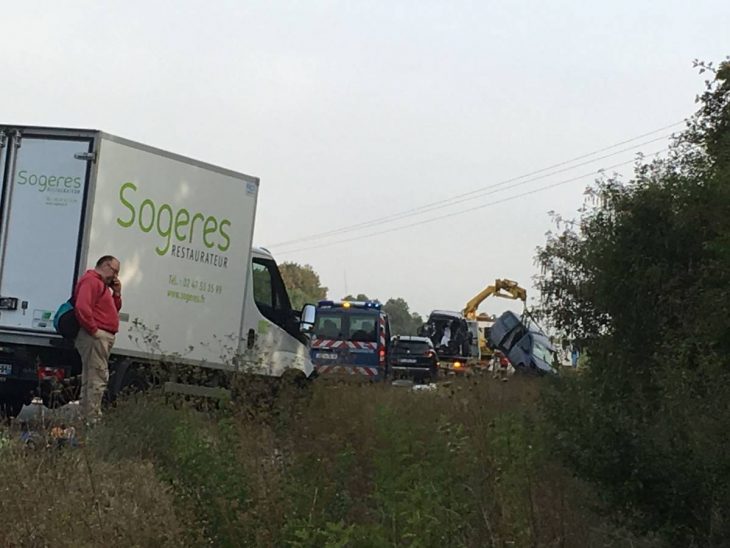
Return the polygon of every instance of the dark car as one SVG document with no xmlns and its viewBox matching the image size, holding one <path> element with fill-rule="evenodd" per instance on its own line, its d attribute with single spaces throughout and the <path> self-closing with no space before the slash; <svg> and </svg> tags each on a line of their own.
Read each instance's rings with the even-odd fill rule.
<svg viewBox="0 0 730 548">
<path fill-rule="evenodd" d="M 393 378 L 411 378 L 417 381 L 435 381 L 438 374 L 438 358 L 432 342 L 429 338 L 417 336 L 394 336 L 391 340 L 391 344 L 388 362 L 390 374 Z"/>
</svg>

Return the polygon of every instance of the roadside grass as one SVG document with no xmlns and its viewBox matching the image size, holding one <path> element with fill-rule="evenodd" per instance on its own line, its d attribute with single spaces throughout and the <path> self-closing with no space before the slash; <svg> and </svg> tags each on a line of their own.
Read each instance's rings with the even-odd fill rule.
<svg viewBox="0 0 730 548">
<path fill-rule="evenodd" d="M 0 546 L 52 546 L 56 547 L 87 546 L 150 546 L 152 538 L 158 546 L 180 546 L 185 540 L 185 521 L 175 507 L 175 496 L 172 486 L 160 478 L 152 462 L 139 459 L 111 463 L 98 458 L 89 449 L 61 450 L 42 447 L 31 449 L 8 441 L 0 451 L 0 514 L 3 520 L 0 529 Z"/>
<path fill-rule="evenodd" d="M 614 527 L 600 513 L 599 496 L 576 480 L 553 458 L 537 404 L 542 380 L 516 377 L 505 383 L 482 377 L 452 380 L 435 390 L 418 392 L 389 385 L 349 385 L 316 381 L 304 389 L 280 390 L 275 398 L 260 379 L 245 377 L 236 380 L 236 400 L 213 406 L 182 398 L 170 398 L 154 392 L 121 400 L 88 435 L 81 449 L 23 451 L 15 440 L 0 449 L 5 465 L 0 470 L 0 507 L 7 527 L 0 532 L 0 545 L 35 546 L 57 545 L 194 546 L 488 546 L 653 546 L 650 542 L 630 537 Z"/>
</svg>

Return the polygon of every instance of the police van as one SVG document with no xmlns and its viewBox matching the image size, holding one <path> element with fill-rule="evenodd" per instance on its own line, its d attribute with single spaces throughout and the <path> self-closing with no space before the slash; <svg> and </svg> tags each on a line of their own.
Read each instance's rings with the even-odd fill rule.
<svg viewBox="0 0 730 548">
<path fill-rule="evenodd" d="M 389 320 L 379 301 L 334 301 L 326 300 L 319 302 L 316 308 L 316 319 L 312 333 L 310 355 L 316 371 L 320 376 L 330 375 L 351 376 L 363 380 L 385 380 L 387 373 L 387 357 L 391 335 Z"/>
</svg>

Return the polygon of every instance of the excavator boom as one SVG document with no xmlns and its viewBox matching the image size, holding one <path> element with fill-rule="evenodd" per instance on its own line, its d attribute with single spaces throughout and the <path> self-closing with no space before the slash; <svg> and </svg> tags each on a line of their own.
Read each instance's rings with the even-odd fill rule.
<svg viewBox="0 0 730 548">
<path fill-rule="evenodd" d="M 480 304 L 487 298 L 492 296 L 516 300 L 520 300 L 526 303 L 526 290 L 513 280 L 503 279 L 497 279 L 494 284 L 488 286 L 467 302 L 463 312 L 464 317 L 469 321 L 494 322 L 494 317 L 484 313 L 478 315 L 477 310 Z M 483 329 L 479 328 L 478 342 L 480 350 L 480 363 L 486 364 L 493 354 L 492 348 L 491 350 L 486 339 L 486 333 Z"/>
<path fill-rule="evenodd" d="M 488 286 L 474 297 L 468 301 L 463 311 L 464 316 L 468 319 L 473 320 L 477 318 L 477 308 L 485 299 L 491 296 L 519 300 L 526 302 L 526 290 L 520 286 L 517 282 L 506 279 L 497 279 L 493 285 Z"/>
</svg>

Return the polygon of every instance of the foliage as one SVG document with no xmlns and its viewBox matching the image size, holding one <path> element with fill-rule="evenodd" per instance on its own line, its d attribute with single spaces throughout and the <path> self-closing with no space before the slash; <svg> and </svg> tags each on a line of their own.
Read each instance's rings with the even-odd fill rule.
<svg viewBox="0 0 730 548">
<path fill-rule="evenodd" d="M 372 300 L 366 295 L 361 293 L 356 296 L 349 294 L 341 299 L 344 301 L 360 301 L 360 302 Z"/>
<path fill-rule="evenodd" d="M 716 68 L 708 64 L 697 64 L 714 76 L 699 99 L 701 107 L 682 134 L 676 137 L 667 159 L 637 163 L 633 179 L 625 183 L 616 177 L 603 178 L 589 191 L 578 221 L 557 220 L 561 231 L 549 234 L 546 245 L 538 251 L 537 260 L 543 270 L 537 282 L 543 298 L 542 312 L 556 328 L 581 342 L 591 355 L 590 367 L 581 377 L 564 381 L 546 399 L 546 409 L 554 425 L 558 448 L 582 476 L 597 483 L 616 514 L 640 531 L 657 531 L 674 545 L 713 544 L 730 536 L 730 524 L 723 511 L 730 503 L 730 485 L 726 471 L 730 466 L 730 440 L 726 433 L 730 412 L 722 389 L 730 378 L 730 214 L 730 61 Z"/>
<path fill-rule="evenodd" d="M 0 528 L 0 546 L 50 546 L 65 547 L 88 546 L 142 546 L 151 545 L 176 547 L 186 543 L 187 514 L 176 506 L 173 488 L 157 475 L 153 463 L 143 459 L 125 460 L 113 463 L 99 459 L 86 448 L 66 450 L 16 445 L 2 452 L 3 465 L 0 469 L 0 510 L 3 516 L 3 524 Z"/>
<path fill-rule="evenodd" d="M 321 286 L 321 282 L 318 274 L 314 271 L 312 266 L 308 265 L 303 266 L 292 262 L 283 262 L 279 267 L 283 280 L 290 298 L 293 309 L 299 310 L 307 303 L 313 304 L 327 297 L 327 287 Z"/>
<path fill-rule="evenodd" d="M 419 327 L 424 323 L 422 318 L 419 314 L 410 312 L 408 304 L 403 298 L 390 298 L 383 306 L 383 310 L 388 313 L 393 335 L 416 335 Z"/>
<path fill-rule="evenodd" d="M 538 380 L 513 378 L 508 384 L 485 379 L 457 380 L 429 393 L 380 384 L 346 385 L 315 382 L 305 390 L 285 390 L 278 384 L 271 385 L 267 396 L 264 379 L 247 376 L 237 379 L 238 399 L 201 413 L 199 399 L 151 393 L 119 401 L 93 430 L 82 434 L 83 449 L 23 449 L 13 436 L 3 436 L 0 507 L 5 522 L 0 535 L 0 545 L 63 546 L 115 545 L 360 547 L 411 546 L 650 546 L 647 542 L 620 533 L 589 509 L 598 500 L 552 459 L 543 427 L 534 413 Z"/>
<path fill-rule="evenodd" d="M 94 448 L 105 461 L 116 461 L 142 457 L 156 464 L 159 477 L 174 489 L 179 504 L 188 509 L 198 527 L 197 534 L 220 545 L 234 546 L 244 532 L 235 516 L 247 500 L 247 489 L 244 478 L 238 472 L 235 465 L 236 446 L 238 442 L 229 421 L 222 418 L 212 423 L 185 407 L 177 411 L 163 404 L 157 395 L 123 401 L 118 408 L 94 434 Z"/>
</svg>

